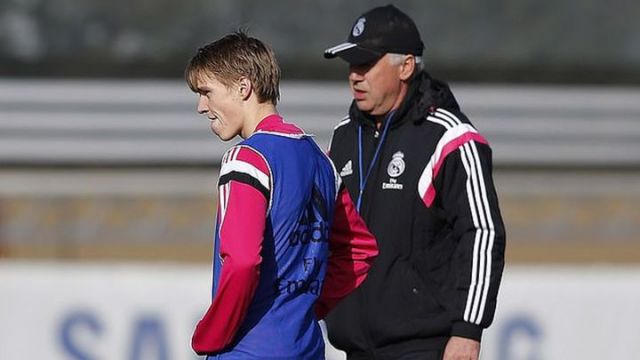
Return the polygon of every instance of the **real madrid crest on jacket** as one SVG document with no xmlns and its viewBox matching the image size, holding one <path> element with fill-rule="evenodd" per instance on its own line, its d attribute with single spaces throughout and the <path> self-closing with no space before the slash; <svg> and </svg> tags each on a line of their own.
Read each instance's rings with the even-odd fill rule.
<svg viewBox="0 0 640 360">
<path fill-rule="evenodd" d="M 486 139 L 480 135 L 461 111 L 448 86 L 423 72 L 413 79 L 403 104 L 377 128 L 373 119 L 361 112 L 352 104 L 348 116 L 335 129 L 330 148 L 330 155 L 362 217 L 377 239 L 380 252 L 366 282 L 330 314 L 327 321 L 331 343 L 350 352 L 357 352 L 361 349 L 387 347 L 410 338 L 416 347 L 440 346 L 451 336 L 461 336 L 479 340 L 483 330 L 492 322 L 503 265 L 505 234 L 492 178 L 491 150 Z M 430 344 L 414 339 L 427 339 L 435 344 Z"/>
</svg>

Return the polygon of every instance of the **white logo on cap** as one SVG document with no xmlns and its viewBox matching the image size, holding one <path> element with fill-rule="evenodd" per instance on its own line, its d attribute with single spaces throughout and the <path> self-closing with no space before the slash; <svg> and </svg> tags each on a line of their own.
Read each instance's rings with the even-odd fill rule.
<svg viewBox="0 0 640 360">
<path fill-rule="evenodd" d="M 359 18 L 353 28 L 352 33 L 353 36 L 356 37 L 360 35 L 364 32 L 366 19 L 364 18 Z"/>
</svg>

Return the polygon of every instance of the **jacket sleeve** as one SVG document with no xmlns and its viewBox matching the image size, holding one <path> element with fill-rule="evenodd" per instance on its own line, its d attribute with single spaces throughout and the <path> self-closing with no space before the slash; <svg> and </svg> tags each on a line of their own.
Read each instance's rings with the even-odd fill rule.
<svg viewBox="0 0 640 360">
<path fill-rule="evenodd" d="M 330 254 L 324 282 L 320 297 L 316 300 L 315 312 L 318 319 L 323 319 L 338 302 L 358 287 L 366 278 L 368 272 L 378 252 L 377 244 L 375 239 L 356 210 L 348 191 L 343 186 L 339 191 L 335 207 L 334 216 L 329 241 Z"/>
<path fill-rule="evenodd" d="M 489 326 L 493 319 L 496 306 L 496 301 L 504 264 L 505 240 L 505 231 L 492 176 L 491 150 L 486 140 L 477 134 L 470 136 L 463 135 L 443 154 L 441 169 L 435 177 L 433 189 L 436 203 L 443 209 L 459 241 L 454 256 L 456 276 L 455 285 L 455 297 L 452 302 L 454 322 L 451 335 L 480 340 L 483 329 Z"/>
<path fill-rule="evenodd" d="M 231 153 L 221 168 L 218 214 L 219 222 L 220 256 L 223 264 L 216 292 L 206 313 L 197 325 L 192 338 L 192 347 L 198 355 L 212 354 L 221 351 L 232 342 L 245 317 L 259 282 L 262 246 L 268 206 L 269 174 L 266 164 L 253 150 L 243 148 Z"/>
</svg>

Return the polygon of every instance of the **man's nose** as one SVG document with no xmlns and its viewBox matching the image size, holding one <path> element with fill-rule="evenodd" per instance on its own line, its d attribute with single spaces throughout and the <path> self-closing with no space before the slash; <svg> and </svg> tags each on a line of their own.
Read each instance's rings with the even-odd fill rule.
<svg viewBox="0 0 640 360">
<path fill-rule="evenodd" d="M 355 65 L 351 65 L 349 68 L 349 78 L 352 82 L 363 81 L 366 73 L 367 73 L 369 67 L 365 66 Z"/>
<path fill-rule="evenodd" d="M 358 71 L 356 70 L 358 69 L 350 68 L 349 73 L 349 80 L 353 81 L 353 82 L 362 80 L 363 76 L 362 72 Z"/>
<path fill-rule="evenodd" d="M 208 112 L 208 110 L 207 97 L 203 95 L 199 95 L 197 107 L 197 112 L 200 114 L 204 114 Z"/>
</svg>

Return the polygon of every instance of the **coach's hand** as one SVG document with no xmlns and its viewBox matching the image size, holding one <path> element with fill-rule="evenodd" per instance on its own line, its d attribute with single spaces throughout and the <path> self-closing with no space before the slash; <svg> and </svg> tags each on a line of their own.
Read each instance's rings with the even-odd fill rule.
<svg viewBox="0 0 640 360">
<path fill-rule="evenodd" d="M 454 336 L 449 339 L 445 349 L 443 360 L 479 360 L 480 342 L 475 340 L 459 337 Z"/>
</svg>

